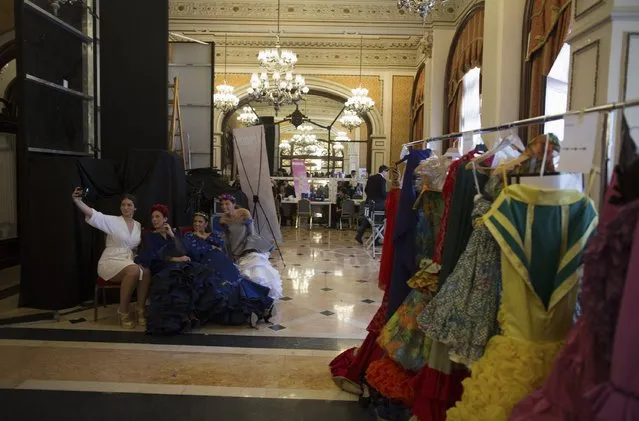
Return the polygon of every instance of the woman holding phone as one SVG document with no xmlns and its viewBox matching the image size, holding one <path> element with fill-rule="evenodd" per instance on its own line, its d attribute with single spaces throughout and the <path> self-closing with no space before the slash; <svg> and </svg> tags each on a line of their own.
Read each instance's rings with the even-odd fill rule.
<svg viewBox="0 0 639 421">
<path fill-rule="evenodd" d="M 120 303 L 117 311 L 120 325 L 124 328 L 131 329 L 136 326 L 136 318 L 132 317 L 129 308 L 130 301 L 133 291 L 137 288 L 138 307 L 137 318 L 137 323 L 144 325 L 145 321 L 143 308 L 146 300 L 150 282 L 150 271 L 135 263 L 134 256 L 136 250 L 141 241 L 141 224 L 133 219 L 136 208 L 136 198 L 128 193 L 122 196 L 120 204 L 121 216 L 106 215 L 90 207 L 83 202 L 83 191 L 81 187 L 76 187 L 72 194 L 72 200 L 78 208 L 85 216 L 85 221 L 90 225 L 106 234 L 105 248 L 99 260 L 97 271 L 98 275 L 108 283 L 120 284 Z"/>
</svg>

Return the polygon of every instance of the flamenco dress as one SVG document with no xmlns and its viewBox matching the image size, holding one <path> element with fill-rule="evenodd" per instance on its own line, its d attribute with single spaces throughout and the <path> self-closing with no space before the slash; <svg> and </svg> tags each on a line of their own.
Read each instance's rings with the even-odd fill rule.
<svg viewBox="0 0 639 421">
<path fill-rule="evenodd" d="M 394 250 L 391 241 L 384 242 L 384 247 L 382 252 L 379 276 L 379 285 L 384 287 L 384 292 L 382 304 L 367 327 L 368 334 L 361 346 L 357 348 L 350 348 L 338 355 L 329 365 L 332 377 L 337 386 L 348 392 L 359 395 L 363 394 L 362 384 L 365 373 L 370 363 L 383 357 L 383 352 L 377 343 L 379 333 L 385 323 L 388 303 L 388 285 L 392 268 L 392 262 Z M 387 223 L 385 233 L 387 237 L 392 238 L 395 226 L 394 222 L 397 212 L 400 189 L 392 189 L 389 193 L 385 202 Z"/>
<path fill-rule="evenodd" d="M 615 333 L 618 324 L 620 307 L 626 296 L 624 290 L 629 282 L 639 278 L 632 279 L 628 270 L 631 254 L 637 246 L 636 238 L 639 216 L 639 203 L 635 202 L 619 208 L 610 204 L 612 187 L 608 192 L 597 234 L 590 240 L 584 258 L 584 273 L 581 297 L 582 316 L 573 327 L 563 348 L 554 363 L 552 371 L 543 386 L 517 404 L 509 419 L 513 421 L 593 421 L 597 419 L 595 410 L 605 399 L 595 398 L 600 402 L 594 405 L 587 395 L 597 385 L 604 384 L 610 378 L 611 364 L 620 360 L 613 358 L 613 342 L 617 340 Z M 625 418 L 617 417 L 609 419 L 621 420 Z M 614 178 L 610 186 L 616 184 Z"/>
<path fill-rule="evenodd" d="M 482 220 L 501 248 L 502 293 L 498 318 L 501 333 L 489 340 L 483 356 L 473 364 L 471 377 L 463 381 L 463 398 L 445 414 L 448 421 L 506 421 L 514 406 L 524 397 L 543 384 L 551 370 L 553 362 L 572 325 L 572 317 L 578 290 L 578 269 L 581 265 L 585 245 L 597 225 L 597 214 L 592 201 L 576 191 L 542 190 L 524 185 L 511 185 L 504 189 Z"/>
<path fill-rule="evenodd" d="M 197 325 L 209 322 L 234 325 L 245 324 L 253 312 L 259 317 L 267 313 L 273 302 L 268 296 L 268 289 L 243 278 L 233 263 L 219 248 L 223 245 L 219 236 L 212 234 L 204 240 L 189 232 L 185 237 L 163 242 L 159 240 L 154 241 L 155 249 L 148 249 L 144 258 L 148 263 L 153 275 L 149 295 L 149 303 L 146 314 L 148 334 L 167 335 L 180 333 Z M 192 262 L 169 262 L 170 257 L 178 257 L 188 255 Z"/>
</svg>

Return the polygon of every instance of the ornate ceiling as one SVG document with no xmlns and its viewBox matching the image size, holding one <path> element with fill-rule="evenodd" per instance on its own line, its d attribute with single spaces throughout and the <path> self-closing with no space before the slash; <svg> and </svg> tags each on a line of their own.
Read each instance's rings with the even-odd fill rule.
<svg viewBox="0 0 639 421">
<path fill-rule="evenodd" d="M 360 35 L 364 37 L 363 67 L 403 68 L 414 69 L 420 58 L 419 46 L 425 31 L 435 22 L 442 24 L 454 24 L 472 0 L 449 0 L 444 7 L 425 22 L 417 15 L 398 10 L 394 0 L 348 0 L 344 2 L 334 0 L 298 1 L 282 0 L 281 11 L 282 45 L 292 49 L 299 55 L 298 66 L 353 68 L 359 66 Z M 277 16 L 277 0 L 263 0 L 259 2 L 244 0 L 200 0 L 194 1 L 172 0 L 170 4 L 170 30 L 204 41 L 222 41 L 224 33 L 228 33 L 228 61 L 230 65 L 245 65 L 254 66 L 257 50 L 274 45 Z"/>
</svg>

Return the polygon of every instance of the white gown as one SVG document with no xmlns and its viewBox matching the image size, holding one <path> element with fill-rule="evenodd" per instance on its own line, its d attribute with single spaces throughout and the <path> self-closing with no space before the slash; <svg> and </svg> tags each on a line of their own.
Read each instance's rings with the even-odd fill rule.
<svg viewBox="0 0 639 421">
<path fill-rule="evenodd" d="M 125 219 L 121 216 L 106 215 L 94 209 L 91 218 L 85 218 L 88 224 L 106 234 L 106 239 L 105 248 L 99 260 L 97 270 L 98 276 L 105 280 L 109 280 L 116 276 L 121 270 L 130 265 L 135 265 L 134 258 L 134 251 L 141 242 L 141 226 L 139 222 L 134 221 L 134 227 L 130 232 Z"/>
<path fill-rule="evenodd" d="M 271 264 L 268 259 L 272 246 L 270 243 L 254 233 L 252 221 L 246 223 L 238 222 L 233 222 L 226 225 L 226 238 L 225 240 L 229 255 L 234 257 L 241 274 L 254 282 L 270 289 L 269 296 L 275 300 L 279 300 L 283 296 L 282 281 L 279 273 Z"/>
</svg>

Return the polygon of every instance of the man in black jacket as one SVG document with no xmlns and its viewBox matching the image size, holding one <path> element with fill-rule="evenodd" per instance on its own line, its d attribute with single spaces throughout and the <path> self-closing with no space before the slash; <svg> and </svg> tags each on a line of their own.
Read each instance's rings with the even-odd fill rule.
<svg viewBox="0 0 639 421">
<path fill-rule="evenodd" d="M 385 201 L 387 193 L 386 184 L 389 168 L 385 165 L 381 165 L 377 174 L 370 176 L 367 182 L 365 188 L 366 199 L 367 203 L 374 202 L 376 211 L 383 211 L 385 208 Z M 368 219 L 362 218 L 355 238 L 361 245 L 363 242 L 362 238 L 364 233 L 370 226 Z"/>
</svg>

